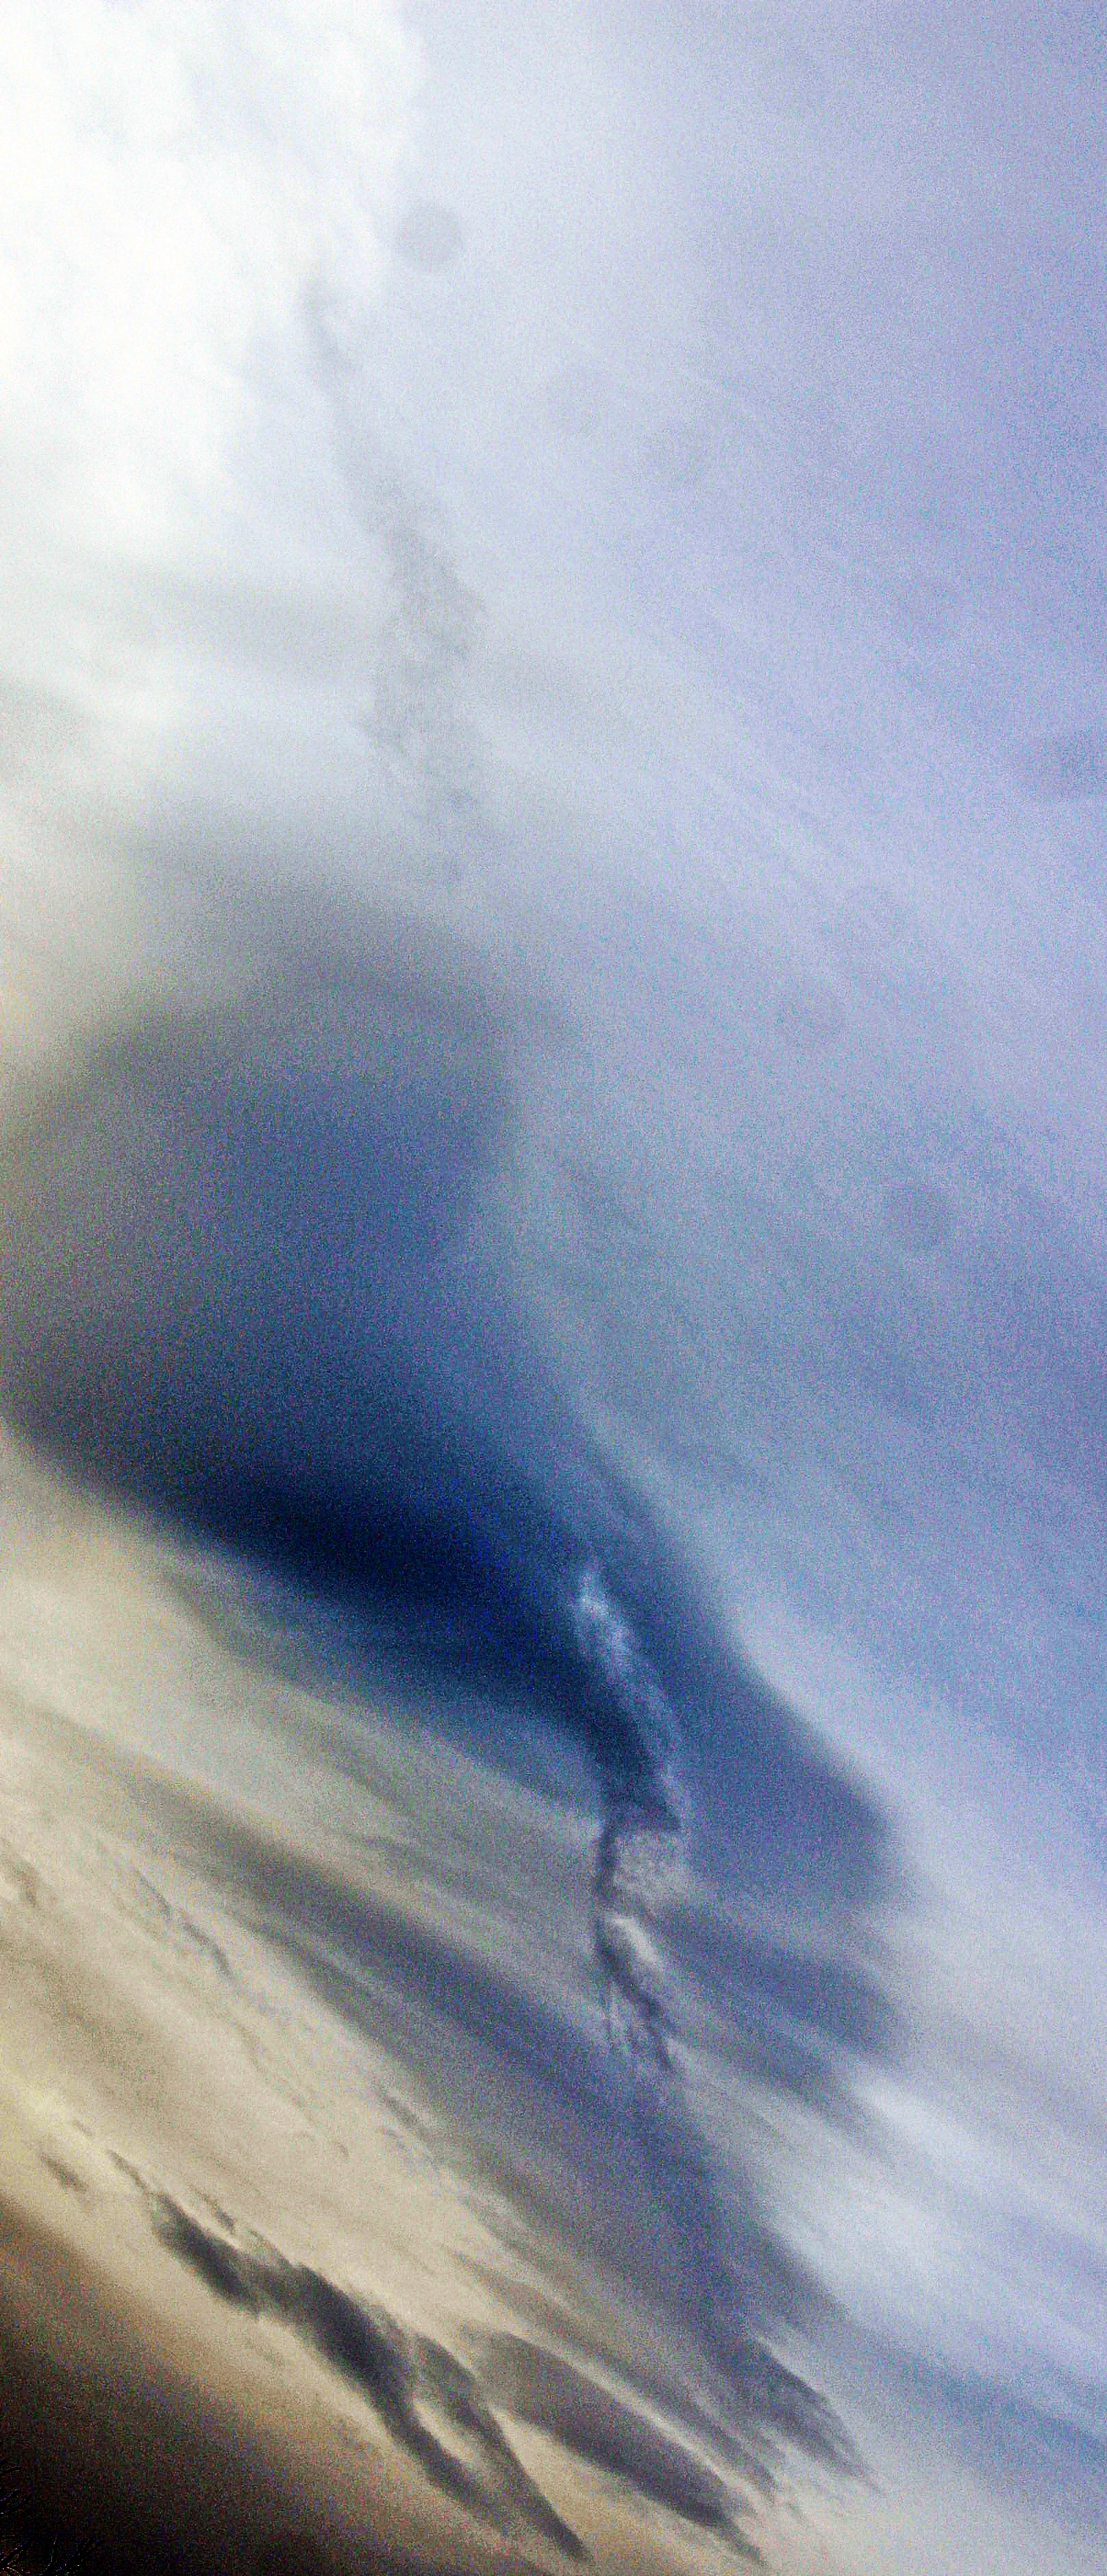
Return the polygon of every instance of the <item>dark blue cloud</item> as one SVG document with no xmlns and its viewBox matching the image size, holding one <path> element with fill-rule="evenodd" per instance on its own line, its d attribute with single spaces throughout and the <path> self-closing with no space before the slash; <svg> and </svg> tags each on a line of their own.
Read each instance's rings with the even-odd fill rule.
<svg viewBox="0 0 1107 2576">
<path fill-rule="evenodd" d="M 187 1019 L 152 1021 L 98 1049 L 9 1145 L 0 1287 L 0 1388 L 9 1418 L 92 1486 L 281 1572 L 419 1657 L 557 1714 L 593 1760 L 610 1807 L 665 1827 L 674 1729 L 735 1746 L 748 1835 L 787 1844 L 802 1836 L 811 1866 L 859 1890 L 880 1876 L 879 1821 L 744 1668 L 649 1509 L 587 1434 L 512 1283 L 490 1208 L 511 1122 L 512 1051 L 507 1014 L 441 957 L 432 966 L 385 951 L 357 970 L 307 962 L 293 985 Z"/>
</svg>

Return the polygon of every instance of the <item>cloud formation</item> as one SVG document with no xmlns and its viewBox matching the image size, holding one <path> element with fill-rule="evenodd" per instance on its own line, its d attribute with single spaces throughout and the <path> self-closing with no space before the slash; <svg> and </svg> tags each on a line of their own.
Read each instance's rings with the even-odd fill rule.
<svg viewBox="0 0 1107 2576">
<path fill-rule="evenodd" d="M 1103 822 L 1104 79 L 1094 12 L 1001 9 L 989 26 L 918 0 L 866 20 L 835 8 L 494 8 L 11 4 L 0 32 L 7 215 L 0 244 L 0 528 L 13 572 L 0 621 L 1 1069 L 46 1062 L 35 1124 L 7 1154 L 2 1342 L 8 1412 L 114 1512 L 216 1551 L 223 1612 L 247 1563 L 273 1611 L 259 1673 L 310 1632 L 318 1680 L 473 1704 L 516 1774 L 575 1757 L 608 1826 L 593 1883 L 592 1949 L 655 2067 L 679 2045 L 693 2123 L 641 2088 L 639 2152 L 683 2175 L 686 2275 L 747 2180 L 764 2087 L 772 2246 L 803 2245 L 862 2333 L 901 2356 L 899 2494 L 942 2373 L 1100 2434 L 1103 1981 L 1104 1397 Z M 229 1002 L 278 879 L 422 923 L 423 967 L 339 972 L 289 941 L 272 990 Z M 550 2049 L 546 2105 L 573 2092 L 601 2134 L 608 2102 L 595 2059 L 439 1960 L 460 2030 L 498 2016 L 521 2089 Z M 888 1811 L 930 1892 L 872 1955 Z M 561 1048 L 519 1047 L 502 995 L 542 987 Z M 407 1948 L 393 1983 L 431 1990 L 438 1954 Z M 350 1960 L 309 1964 L 335 2004 Z M 998 2553 L 1050 2562 L 1025 2525 Z M 752 1633 L 772 1691 L 735 1648 Z"/>
</svg>

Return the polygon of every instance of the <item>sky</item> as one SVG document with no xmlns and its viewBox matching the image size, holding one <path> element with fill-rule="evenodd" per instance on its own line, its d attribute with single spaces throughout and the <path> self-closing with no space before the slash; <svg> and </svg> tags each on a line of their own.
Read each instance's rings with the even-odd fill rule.
<svg viewBox="0 0 1107 2576">
<path fill-rule="evenodd" d="M 382 1800 L 408 1779 L 404 1848 L 469 1892 L 472 1946 L 443 1963 L 373 1914 L 394 2054 L 436 2105 L 496 2083 L 498 2151 L 558 2127 L 546 2263 L 589 2174 L 612 2305 L 667 2318 L 686 2406 L 705 2403 L 691 2275 L 758 2277 L 750 2336 L 835 2409 L 872 2479 L 810 2442 L 745 2529 L 780 2569 L 1078 2568 L 1102 2554 L 1107 2405 L 1104 1459 L 1107 264 L 1103 34 L 1092 10 L 668 6 L 340 5 L 340 0 L 9 0 L 0 29 L 0 527 L 10 572 L 0 613 L 0 1370 L 12 1552 L 5 1657 L 10 1686 L 204 1793 L 240 1917 L 337 2026 L 342 1914 L 325 1978 L 305 1926 L 330 1917 L 317 1835 L 344 1836 L 333 1709 L 361 1709 Z M 285 2339 L 322 2334 L 275 2180 L 239 2302 Z M 204 1834 L 130 1784 L 133 1849 L 205 1886 Z M 447 1499 L 419 1602 L 376 1599 L 428 1478 Z M 633 2059 L 663 1988 L 664 2083 L 612 2076 L 594 2006 L 598 1975 Z M 219 1839 L 243 1799 L 296 1842 L 300 1890 Z M 548 1956 L 503 1982 L 531 1886 L 528 1833 L 546 1850 Z M 167 2119 L 129 2224 L 200 2189 Z M 619 2160 L 639 2162 L 665 2257 L 643 2278 Z M 532 2389 L 500 2317 L 483 2385 Z M 547 2415 L 565 2407 L 566 2333 L 539 2370 Z M 61 2099 L 76 2050 L 61 1986 L 51 2038 Z M 267 1730 L 232 1702 L 240 1640 Z M 769 2294 L 769 2242 L 809 2287 Z M 622 1733 L 603 1737 L 594 1702 L 624 1690 Z M 448 1650 L 427 1647 L 449 1558 Z"/>
</svg>

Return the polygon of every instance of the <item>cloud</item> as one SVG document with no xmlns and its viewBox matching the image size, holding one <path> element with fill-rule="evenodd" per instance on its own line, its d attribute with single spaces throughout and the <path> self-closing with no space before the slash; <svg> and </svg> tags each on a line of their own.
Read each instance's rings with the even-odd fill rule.
<svg viewBox="0 0 1107 2576">
<path fill-rule="evenodd" d="M 8 209 L 0 282 L 5 410 L 0 429 L 10 459 L 18 452 L 56 543 L 155 560 L 202 535 L 202 518 L 224 503 L 246 383 L 263 346 L 287 334 L 308 281 L 335 272 L 353 306 L 379 293 L 396 175 L 417 68 L 417 53 L 388 8 L 262 6 L 181 8 L 171 0 L 34 11 L 15 2 L 2 31 Z"/>
<path fill-rule="evenodd" d="M 289 5 L 11 4 L 0 31 L 7 217 L 0 263 L 0 524 L 15 572 L 0 632 L 6 1048 L 108 1015 L 107 993 L 188 982 L 202 1006 L 120 1031 L 49 1086 L 31 1171 L 13 1166 L 5 1281 L 8 1403 L 85 1478 L 323 1598 L 334 1663 L 372 1625 L 435 1677 L 529 1692 L 591 1756 L 625 1824 L 598 1946 L 652 2007 L 656 1933 L 706 2024 L 725 1987 L 745 2074 L 756 2064 L 779 2118 L 837 2119 L 855 2054 L 883 2062 L 924 2013 L 918 1991 L 892 2016 L 857 1929 L 884 1865 L 880 1809 L 790 1719 L 801 1700 L 848 1737 L 853 1697 L 764 1688 L 733 1649 L 730 1611 L 784 1595 L 899 1697 L 861 1746 L 918 1841 L 933 1792 L 985 1820 L 951 1876 L 976 1885 L 985 1828 L 1018 1881 L 1046 1851 L 1060 1887 L 1102 1877 L 1103 1205 L 1103 86 L 1091 11 L 1001 10 L 989 32 L 924 0 L 864 22 L 836 8 L 504 11 Z M 240 976 L 248 895 L 280 875 L 386 892 L 550 991 L 564 1039 L 520 1084 L 498 1003 L 453 1026 L 422 985 L 322 978 L 286 954 L 275 999 L 204 1012 Z M 986 2230 L 953 2126 L 935 2125 L 922 2197 L 947 2252 Z M 658 1830 L 642 1897 L 650 1801 L 656 1828 L 691 1810 L 712 1902 L 682 1911 L 672 1834 Z M 986 2269 L 964 2264 L 953 2300 L 989 2316 Z M 107 848 L 115 871 L 88 901 L 87 852 Z M 726 1616 L 688 1563 L 709 1552 Z M 954 2090 L 977 2082 L 944 2032 Z M 1058 1920 L 1053 1970 L 1078 1982 Z"/>
<path fill-rule="evenodd" d="M 788 2267 L 720 2195 L 684 2083 L 678 1993 L 666 1969 L 665 1912 L 680 1896 L 681 1857 L 724 1844 L 738 1904 L 773 1912 L 776 1942 L 683 1943 L 683 1978 L 719 1987 L 743 1958 L 751 2031 L 737 2053 L 765 2080 L 805 2090 L 795 2060 L 829 2070 L 844 2037 L 863 2053 L 879 2043 L 879 2011 L 849 1971 L 851 1945 L 888 1890 L 891 1852 L 880 1812 L 748 1667 L 652 1510 L 584 1424 L 516 1284 L 497 1212 L 509 1166 L 519 1034 L 509 1012 L 441 943 L 413 942 L 406 960 L 385 927 L 375 956 L 327 960 L 300 946 L 290 979 L 195 1015 L 156 1019 L 101 1046 L 10 1140 L 0 1270 L 0 1390 L 10 1420 L 83 1485 L 192 1541 L 278 1578 L 318 1622 L 318 1667 L 428 1692 L 447 1718 L 475 1694 L 486 1702 L 502 1759 L 527 1723 L 561 1731 L 591 1772 L 601 1812 L 592 1877 L 592 1952 L 614 2057 L 607 2067 L 464 1956 L 334 1892 L 302 1863 L 259 1886 L 262 1926 L 328 2004 L 368 2032 L 393 2019 L 403 2052 L 490 2066 L 509 2081 L 508 2133 L 569 2131 L 603 2204 L 644 2182 L 648 2224 L 626 2219 L 626 2242 L 648 2246 L 660 2287 L 726 2380 L 788 2299 Z M 630 2123 L 632 2185 L 610 2174 L 612 2121 Z M 802 1967 L 803 1928 L 821 1919 L 823 1977 Z"/>
</svg>

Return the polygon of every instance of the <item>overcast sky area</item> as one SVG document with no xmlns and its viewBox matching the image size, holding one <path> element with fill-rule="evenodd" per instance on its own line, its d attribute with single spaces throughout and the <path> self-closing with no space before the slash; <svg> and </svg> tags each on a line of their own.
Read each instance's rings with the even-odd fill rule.
<svg viewBox="0 0 1107 2576">
<path fill-rule="evenodd" d="M 133 1849 L 202 1886 L 301 2012 L 336 2102 L 355 2098 L 353 1961 L 373 1954 L 375 2047 L 410 2069 L 441 2116 L 473 2087 L 495 2105 L 479 2147 L 549 2157 L 546 2256 L 588 2273 L 586 2200 L 627 2349 L 672 2337 L 651 2401 L 674 2423 L 683 2388 L 681 2496 L 639 2429 L 638 2505 L 670 2520 L 657 2565 L 724 2564 L 735 2530 L 792 2576 L 1075 2576 L 1107 2551 L 1107 58 L 1093 9 L 707 5 L 607 0 L 7 0 L 0 18 L 0 1082 L 4 1137 L 53 1100 L 31 1160 L 4 1143 L 0 1376 L 11 1574 L 4 1687 L 35 1681 L 36 1762 L 83 1780 L 65 1726 L 162 1766 L 169 1805 L 133 1790 Z M 478 2396 L 457 2397 L 450 2302 L 404 2333 L 423 2415 L 376 2401 L 408 2473 L 465 2494 L 418 2428 L 433 2405 L 480 2448 L 489 2567 L 564 2565 L 577 2507 L 542 2468 L 507 2468 L 495 2424 L 567 2422 L 569 2337 L 538 2362 L 492 2318 Z M 427 1885 L 468 1889 L 472 1923 L 434 1939 L 377 1887 L 354 1921 L 351 1777 L 289 1682 L 288 1603 L 243 1611 L 273 1493 L 302 1519 L 277 1572 L 301 1603 L 294 1687 L 347 1712 L 361 1692 L 375 1795 L 426 1837 Z M 407 1629 L 366 1681 L 358 1513 L 409 1563 L 411 1502 L 388 1497 L 447 1482 L 452 1526 L 478 1530 L 451 1599 L 463 1650 L 415 1687 Z M 294 2200 L 258 2188 L 252 2250 L 215 2284 L 268 2334 L 332 2361 L 318 2246 L 281 2233 Z M 216 2168 L 152 2153 L 131 2224 L 211 2288 L 181 2210 Z M 651 1968 L 664 1953 L 666 2067 L 644 2107 L 643 2079 L 613 2068 L 587 1978 L 651 2041 Z M 444 2184 L 420 2220 L 444 2283 L 465 2222 Z M 536 1714 L 506 1745 L 490 1706 L 530 1654 Z M 719 2465 L 727 2366 L 756 2433 Z M 247 1840 L 244 1799 L 300 1853 L 300 1877 Z M 740 2378 L 718 2303 L 752 2283 Z M 588 2543 L 598 2566 L 635 2565 L 615 2519 Z M 395 1708 L 426 1692 L 449 1762 Z M 629 1717 L 602 1740 L 596 1694 L 626 1684 Z M 69 2080 L 64 1999 L 53 2024 L 59 2101 Z"/>
</svg>

